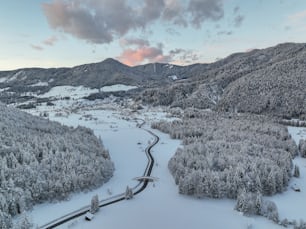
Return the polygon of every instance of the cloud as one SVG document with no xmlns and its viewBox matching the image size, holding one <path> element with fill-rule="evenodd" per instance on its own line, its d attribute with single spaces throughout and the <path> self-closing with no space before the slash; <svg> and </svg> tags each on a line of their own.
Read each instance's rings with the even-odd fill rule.
<svg viewBox="0 0 306 229">
<path fill-rule="evenodd" d="M 233 34 L 233 31 L 221 31 L 217 32 L 217 34 L 218 36 L 223 35 L 228 35 L 228 36 Z"/>
<path fill-rule="evenodd" d="M 50 36 L 50 37 L 40 42 L 40 44 L 33 44 L 29 45 L 32 46 L 30 47 L 38 51 L 41 51 L 45 49 L 44 45 L 45 46 L 53 46 L 58 40 L 59 39 L 55 36 Z"/>
<path fill-rule="evenodd" d="M 132 66 L 150 62 L 168 63 L 172 62 L 182 64 L 187 64 L 192 63 L 199 60 L 199 56 L 192 51 L 179 48 L 178 49 L 170 50 L 166 55 L 164 49 L 164 45 L 160 43 L 154 46 L 150 45 L 149 41 L 145 40 L 137 39 L 133 39 L 129 38 L 124 40 L 121 44 L 125 49 L 123 51 L 121 55 L 117 57 L 118 60 L 127 65 Z"/>
<path fill-rule="evenodd" d="M 134 49 L 128 49 L 124 50 L 124 51 L 118 59 L 125 64 L 132 66 L 140 64 L 144 62 L 144 61 L 153 62 L 168 62 L 170 61 L 170 57 L 163 54 L 163 50 L 158 47 L 154 47 L 145 46 Z"/>
<path fill-rule="evenodd" d="M 245 17 L 241 15 L 237 15 L 234 19 L 234 26 L 236 27 L 240 27 L 242 24 L 245 18 L 243 18 Z"/>
<path fill-rule="evenodd" d="M 59 39 L 55 36 L 52 36 L 48 38 L 43 41 L 43 44 L 50 46 L 53 46 L 58 40 Z"/>
<path fill-rule="evenodd" d="M 52 28 L 57 29 L 74 36 L 92 43 L 109 43 L 113 40 L 115 35 L 121 35 L 126 34 L 129 30 L 137 27 L 137 24 L 133 17 L 133 10 L 128 6 L 124 0 L 119 0 L 115 1 L 111 0 L 100 0 L 102 1 L 86 0 L 83 1 L 79 0 L 70 1 L 60 0 L 55 0 L 50 3 L 43 3 L 43 9 L 49 24 Z"/>
<path fill-rule="evenodd" d="M 197 28 L 201 28 L 202 23 L 207 20 L 210 20 L 217 21 L 223 18 L 224 14 L 223 3 L 221 0 L 190 0 L 189 4 L 188 9 L 191 15 L 191 19 L 192 25 L 196 27 Z"/>
<path fill-rule="evenodd" d="M 171 50 L 170 53 L 173 57 L 174 56 L 181 54 L 185 52 L 185 50 L 180 48 L 176 48 L 178 49 Z"/>
<path fill-rule="evenodd" d="M 305 10 L 303 11 L 302 11 L 289 15 L 286 22 L 284 26 L 285 28 L 285 30 L 291 30 L 296 29 L 300 31 L 305 31 L 306 29 L 306 10 Z"/>
<path fill-rule="evenodd" d="M 41 46 L 32 44 L 30 45 L 31 47 L 32 48 L 38 51 L 42 51 L 44 48 Z"/>
<path fill-rule="evenodd" d="M 134 1 L 126 0 L 52 0 L 42 4 L 43 11 L 51 28 L 55 29 L 91 43 L 100 44 L 109 43 L 116 39 L 125 35 L 130 31 L 141 30 L 146 30 L 152 23 L 157 21 L 183 27 L 193 26 L 199 30 L 205 21 L 217 21 L 224 17 L 223 0 L 136 0 Z"/>
<path fill-rule="evenodd" d="M 167 33 L 173 36 L 179 36 L 182 34 L 180 33 L 176 30 L 173 28 L 167 28 L 166 31 Z"/>
<path fill-rule="evenodd" d="M 239 12 L 240 8 L 239 6 L 236 6 L 233 11 L 235 15 L 236 14 Z"/>
<path fill-rule="evenodd" d="M 199 61 L 200 57 L 199 55 L 192 50 L 179 49 L 175 49 L 170 51 L 170 55 L 173 63 L 175 63 L 183 65 L 194 63 Z"/>
<path fill-rule="evenodd" d="M 164 46 L 160 43 L 155 46 L 151 46 L 149 41 L 144 39 L 131 38 L 127 38 L 125 39 L 121 39 L 120 43 L 121 45 L 124 49 L 122 53 L 117 59 L 123 63 L 128 65 L 131 66 L 138 65 L 144 62 L 167 62 L 171 61 L 170 56 L 164 55 L 163 50 Z"/>
<path fill-rule="evenodd" d="M 120 44 L 123 46 L 134 46 L 132 45 L 139 46 L 149 46 L 149 41 L 144 39 L 134 38 L 124 38 L 120 40 Z"/>
<path fill-rule="evenodd" d="M 302 11 L 301 11 L 288 16 L 288 20 L 289 24 L 293 25 L 297 25 L 305 22 L 306 18 L 306 10 Z"/>
<path fill-rule="evenodd" d="M 165 6 L 165 8 L 162 15 L 162 18 L 166 21 L 172 22 L 175 25 L 186 27 L 188 26 L 188 23 L 186 18 L 184 18 L 184 7 L 182 3 L 180 1 L 176 0 L 167 0 Z"/>
<path fill-rule="evenodd" d="M 240 8 L 241 7 L 237 6 L 233 9 L 234 20 L 233 24 L 235 28 L 236 27 L 237 28 L 241 26 L 245 18 L 243 15 L 239 14 L 240 10 Z"/>
</svg>

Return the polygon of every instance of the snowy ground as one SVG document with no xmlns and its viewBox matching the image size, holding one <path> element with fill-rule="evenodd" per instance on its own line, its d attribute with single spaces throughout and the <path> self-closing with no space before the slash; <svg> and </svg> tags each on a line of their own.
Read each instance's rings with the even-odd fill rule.
<svg viewBox="0 0 306 229">
<path fill-rule="evenodd" d="M 218 200 L 204 199 L 200 200 L 195 198 L 179 195 L 177 188 L 168 170 L 167 165 L 169 160 L 180 145 L 179 141 L 170 139 L 169 136 L 158 131 L 152 130 L 160 137 L 160 141 L 153 149 L 153 153 L 156 163 L 153 170 L 152 176 L 160 178 L 155 184 L 151 184 L 148 188 L 133 199 L 121 202 L 105 207 L 99 211 L 91 222 L 85 221 L 83 217 L 78 218 L 59 227 L 60 228 L 72 228 L 76 229 L 87 228 L 95 229 L 102 228 L 114 229 L 123 228 L 144 228 L 148 229 L 167 228 L 183 229 L 188 228 L 196 229 L 211 228 L 231 228 L 236 229 L 257 228 L 264 229 L 283 228 L 262 217 L 246 217 L 234 210 L 235 200 Z M 70 212 L 90 203 L 92 195 L 98 194 L 100 200 L 116 194 L 122 193 L 128 185 L 132 187 L 137 183 L 131 179 L 143 174 L 147 161 L 144 151 L 147 143 L 153 139 L 148 133 L 136 127 L 136 123 L 131 119 L 133 116 L 147 120 L 146 128 L 150 128 L 150 122 L 165 118 L 165 114 L 157 110 L 144 110 L 139 114 L 131 113 L 127 110 L 121 110 L 117 106 L 106 104 L 95 104 L 95 102 L 86 102 L 86 106 L 81 109 L 76 109 L 75 101 L 57 101 L 55 107 L 42 106 L 30 112 L 37 115 L 44 111 L 48 111 L 50 119 L 69 125 L 83 125 L 93 129 L 97 135 L 102 137 L 105 146 L 109 149 L 111 157 L 115 164 L 116 170 L 113 178 L 101 188 L 87 193 L 72 194 L 70 200 L 58 203 L 49 203 L 38 205 L 29 213 L 35 224 L 41 225 L 53 219 Z M 305 184 L 306 174 L 305 159 L 297 158 L 294 163 L 300 164 L 301 178 L 292 180 L 292 183 L 298 183 L 302 189 L 302 193 L 297 193 L 290 189 L 286 193 L 271 197 L 277 204 L 280 211 L 280 218 L 297 219 L 302 218 L 305 211 L 306 189 Z M 290 129 L 292 134 L 296 129 Z"/>
<path fill-rule="evenodd" d="M 279 215 L 281 219 L 287 218 L 289 221 L 295 220 L 298 222 L 302 219 L 306 221 L 306 166 L 306 158 L 297 157 L 293 160 L 293 164 L 299 165 L 300 173 L 300 177 L 298 178 L 293 177 L 290 182 L 287 191 L 281 194 L 276 195 L 270 198 L 269 199 L 274 201 L 277 205 L 279 211 Z M 289 132 L 298 145 L 300 139 L 306 139 L 306 128 L 300 127 L 288 127 Z M 291 188 L 294 186 L 301 188 L 301 192 L 296 192 Z"/>
<path fill-rule="evenodd" d="M 105 86 L 101 88 L 101 91 L 106 92 L 122 91 L 127 91 L 132 89 L 136 89 L 138 87 L 134 86 L 130 86 L 121 84 L 115 84 L 117 85 Z"/>
<path fill-rule="evenodd" d="M 88 96 L 93 93 L 98 93 L 99 91 L 98 89 L 93 89 L 82 86 L 74 87 L 76 86 L 58 86 L 54 87 L 48 92 L 37 97 L 45 98 L 52 97 L 56 98 L 69 97 L 75 99 L 77 99 L 83 97 Z M 115 84 L 117 85 L 105 86 L 100 89 L 100 91 L 104 92 L 109 92 L 126 91 L 137 88 L 136 86 L 132 86 L 120 84 Z M 45 83 L 44 82 L 39 83 L 31 86 L 40 86 Z"/>
<path fill-rule="evenodd" d="M 155 183 L 155 187 L 151 186 L 133 199 L 109 206 L 100 210 L 96 217 L 92 222 L 87 222 L 82 217 L 58 228 L 72 228 L 81 229 L 90 228 L 97 229 L 102 227 L 110 229 L 125 228 L 145 228 L 149 229 L 168 228 L 183 229 L 190 228 L 194 229 L 213 228 L 228 228 L 243 229 L 252 224 L 254 228 L 279 228 L 264 218 L 249 218 L 245 217 L 233 210 L 235 202 L 231 200 L 201 200 L 184 196 L 178 194 L 177 189 L 171 176 L 168 171 L 167 166 L 168 161 L 179 145 L 178 141 L 171 140 L 168 136 L 157 131 L 154 131 L 161 137 L 161 141 L 153 151 L 157 164 L 154 168 L 152 176 L 159 178 L 159 181 Z"/>
<path fill-rule="evenodd" d="M 124 192 L 127 185 L 134 187 L 138 182 L 131 179 L 133 178 L 142 175 L 146 167 L 146 156 L 144 152 L 144 149 L 149 141 L 152 141 L 153 137 L 146 132 L 136 127 L 136 122 L 123 120 L 113 111 L 96 110 L 74 113 L 64 116 L 57 116 L 59 110 L 54 108 L 54 112 L 49 112 L 49 118 L 71 126 L 83 125 L 93 129 L 96 135 L 102 138 L 105 146 L 111 153 L 112 162 L 114 160 L 116 169 L 112 179 L 102 187 L 92 192 L 76 194 L 72 196 L 69 201 L 52 204 L 42 204 L 35 207 L 31 214 L 35 224 L 41 225 L 45 223 L 79 208 L 89 204 L 92 196 L 95 194 L 99 194 L 100 199 L 108 198 L 111 194 L 118 194 Z M 39 110 L 32 112 L 37 114 L 41 112 Z"/>
</svg>

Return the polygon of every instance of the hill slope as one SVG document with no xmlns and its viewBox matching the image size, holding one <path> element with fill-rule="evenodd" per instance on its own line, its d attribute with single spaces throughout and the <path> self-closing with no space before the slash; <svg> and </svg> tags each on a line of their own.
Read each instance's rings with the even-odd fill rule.
<svg viewBox="0 0 306 229">
<path fill-rule="evenodd" d="M 138 86 L 160 85 L 174 81 L 170 76 L 176 75 L 178 79 L 184 77 L 183 73 L 186 73 L 186 68 L 167 64 L 154 64 L 155 68 L 153 68 L 151 64 L 135 67 L 130 67 L 110 58 L 101 62 L 82 65 L 71 68 L 52 68 L 48 69 L 38 68 L 32 68 L 9 71 L 0 71 L 0 88 L 2 91 L 19 93 L 22 92 L 36 91 L 34 92 L 42 91 L 44 92 L 55 86 L 61 86 L 65 85 L 76 86 L 83 86 L 93 88 L 102 88 L 100 87 L 116 84 L 122 84 Z"/>
<path fill-rule="evenodd" d="M 132 85 L 141 87 L 137 90 L 123 96 L 133 96 L 143 89 L 147 89 L 137 98 L 143 102 L 158 105 L 162 105 L 186 108 L 193 107 L 204 109 L 208 108 L 220 111 L 229 111 L 248 112 L 260 114 L 270 114 L 288 118 L 306 118 L 306 92 L 305 88 L 306 82 L 306 44 L 285 43 L 270 48 L 243 53 L 237 53 L 211 64 L 196 64 L 188 66 L 178 66 L 159 63 L 130 67 L 112 59 L 107 59 L 99 63 L 83 65 L 72 68 L 44 69 L 28 69 L 0 72 L 0 100 L 7 103 L 16 101 L 23 102 L 23 92 L 34 92 L 38 94 L 45 93 L 54 87 L 63 85 L 82 86 L 93 88 L 100 88 L 107 85 L 119 84 Z M 94 98 L 104 98 L 104 95 L 95 95 Z"/>
<path fill-rule="evenodd" d="M 0 155 L 1 159 L 0 174 L 0 222 L 1 228 L 10 228 L 10 226 L 5 227 L 2 225 L 11 225 L 10 220 L 10 216 L 22 213 L 26 209 L 31 208 L 33 204 L 48 200 L 59 199 L 66 198 L 71 192 L 83 190 L 101 185 L 109 180 L 113 173 L 114 167 L 108 152 L 104 148 L 100 141 L 96 138 L 91 130 L 82 127 L 74 128 L 66 127 L 54 122 L 29 115 L 16 109 L 9 108 L 0 103 Z"/>
<path fill-rule="evenodd" d="M 147 103 L 175 106 L 184 108 L 189 107 L 204 108 L 209 108 L 221 111 L 229 111 L 248 112 L 260 114 L 270 114 L 285 117 L 295 117 L 306 118 L 306 63 L 305 59 L 306 55 L 306 44 L 300 44 L 286 43 L 274 47 L 261 50 L 254 50 L 250 52 L 234 54 L 224 59 L 209 65 L 203 66 L 194 73 L 193 76 L 182 82 L 178 82 L 171 85 L 167 85 L 160 89 L 151 89 L 144 92 L 139 99 Z"/>
</svg>

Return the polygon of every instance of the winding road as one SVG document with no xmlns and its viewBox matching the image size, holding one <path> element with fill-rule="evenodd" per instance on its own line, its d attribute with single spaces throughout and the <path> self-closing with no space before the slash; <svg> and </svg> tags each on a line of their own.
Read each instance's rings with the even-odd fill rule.
<svg viewBox="0 0 306 229">
<path fill-rule="evenodd" d="M 51 221 L 46 224 L 39 227 L 41 229 L 49 229 L 54 228 L 67 222 L 86 214 L 90 209 L 90 204 L 79 209 L 61 217 Z M 146 147 L 145 152 L 148 159 L 147 165 L 145 170 L 143 176 L 147 176 L 147 177 L 151 175 L 154 164 L 154 159 L 151 153 L 152 148 L 159 142 L 159 137 L 151 131 L 143 128 L 145 121 L 141 119 L 137 119 L 135 120 L 140 120 L 143 122 L 139 124 L 137 124 L 137 127 L 142 129 L 147 132 L 154 137 L 154 141 L 149 145 Z M 106 199 L 100 201 L 99 204 L 100 207 L 104 207 L 121 201 L 125 200 L 125 191 L 124 193 L 118 194 Z M 134 196 L 142 192 L 147 186 L 149 181 L 147 180 L 142 180 L 134 187 L 132 188 Z"/>
</svg>

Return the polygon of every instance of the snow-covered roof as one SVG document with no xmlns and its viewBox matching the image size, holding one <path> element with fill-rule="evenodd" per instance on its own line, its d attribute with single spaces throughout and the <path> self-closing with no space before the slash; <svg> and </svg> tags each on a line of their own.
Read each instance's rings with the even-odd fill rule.
<svg viewBox="0 0 306 229">
<path fill-rule="evenodd" d="M 88 211 L 85 215 L 85 219 L 90 220 L 92 220 L 94 218 L 94 214 L 93 214 L 89 212 Z"/>
</svg>

